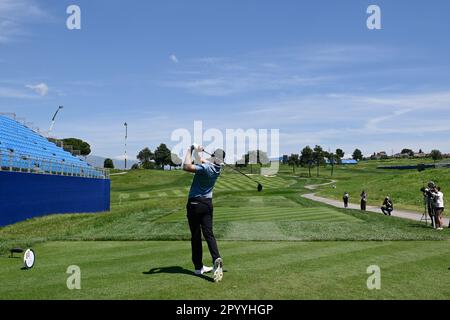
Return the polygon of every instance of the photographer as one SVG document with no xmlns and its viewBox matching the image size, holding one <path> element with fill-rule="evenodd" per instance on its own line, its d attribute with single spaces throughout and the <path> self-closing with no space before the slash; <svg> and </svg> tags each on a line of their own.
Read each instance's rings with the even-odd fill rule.
<svg viewBox="0 0 450 320">
<path fill-rule="evenodd" d="M 361 207 L 361 211 L 366 211 L 367 198 L 367 194 L 364 189 L 360 195 L 361 199 L 360 205 Z"/>
<path fill-rule="evenodd" d="M 391 216 L 391 214 L 394 208 L 393 207 L 393 203 L 390 199 L 389 197 L 386 197 L 382 205 L 381 210 L 385 216 L 386 215 Z"/>
<path fill-rule="evenodd" d="M 343 196 L 344 208 L 348 208 L 349 196 L 348 192 L 345 192 Z"/>
<path fill-rule="evenodd" d="M 436 187 L 431 190 L 431 191 L 434 196 L 434 208 L 436 228 L 438 230 L 443 230 L 444 223 L 443 219 L 444 203 L 444 196 L 442 192 L 440 187 Z"/>
<path fill-rule="evenodd" d="M 429 183 L 428 181 L 428 186 L 426 189 L 425 187 L 421 188 L 421 192 L 422 192 L 424 197 L 425 209 L 429 216 L 431 220 L 433 228 L 436 228 L 435 209 L 435 195 L 432 191 L 436 188 L 435 182 L 431 181 Z"/>
</svg>

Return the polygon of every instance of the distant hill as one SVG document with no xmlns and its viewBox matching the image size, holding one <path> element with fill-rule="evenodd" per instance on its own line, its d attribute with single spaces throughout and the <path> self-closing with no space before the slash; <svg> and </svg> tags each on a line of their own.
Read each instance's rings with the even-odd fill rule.
<svg viewBox="0 0 450 320">
<path fill-rule="evenodd" d="M 103 157 L 94 155 L 88 155 L 86 159 L 89 164 L 95 167 L 103 168 L 104 160 L 107 158 Z M 125 169 L 125 161 L 123 160 L 119 160 L 113 159 L 113 164 L 114 162 L 115 169 Z M 128 159 L 127 162 L 127 169 L 130 169 L 133 164 L 138 163 L 138 161 L 136 160 L 132 160 Z"/>
</svg>

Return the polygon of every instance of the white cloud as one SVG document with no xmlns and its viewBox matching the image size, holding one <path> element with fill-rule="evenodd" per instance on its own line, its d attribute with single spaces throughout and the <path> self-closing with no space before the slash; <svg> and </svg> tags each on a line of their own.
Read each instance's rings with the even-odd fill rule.
<svg viewBox="0 0 450 320">
<path fill-rule="evenodd" d="M 366 154 L 384 150 L 390 153 L 392 149 L 398 151 L 403 147 L 410 147 L 416 150 L 420 148 L 427 150 L 438 148 L 446 152 L 450 152 L 450 124 L 447 120 L 450 116 L 450 90 L 439 92 L 433 92 L 389 94 L 370 93 L 358 95 L 352 94 L 318 94 L 285 99 L 275 99 L 258 104 L 240 104 L 239 108 L 235 107 L 216 121 L 212 120 L 207 123 L 212 126 L 223 124 L 236 128 L 280 128 L 280 146 L 283 153 L 297 152 L 307 144 L 311 146 L 319 144 L 325 148 L 333 150 L 340 147 L 351 153 L 357 146 Z"/>
<path fill-rule="evenodd" d="M 35 0 L 0 0 L 0 44 L 12 41 L 26 34 L 26 29 L 24 26 L 29 23 L 49 17 L 42 9 Z"/>
<path fill-rule="evenodd" d="M 40 84 L 32 85 L 26 85 L 26 88 L 28 88 L 32 90 L 41 96 L 45 96 L 48 94 L 49 88 L 46 83 L 38 83 Z"/>
<path fill-rule="evenodd" d="M 127 151 L 128 159 L 134 159 L 139 150 L 147 146 L 152 150 L 161 142 L 167 143 L 169 147 L 174 145 L 170 140 L 172 131 L 179 128 L 186 128 L 193 134 L 193 120 L 203 120 L 203 130 L 215 128 L 220 130 L 241 128 L 245 129 L 254 128 L 280 129 L 280 153 L 298 153 L 306 145 L 320 144 L 325 150 L 343 148 L 348 157 L 356 147 L 361 149 L 365 155 L 384 150 L 390 154 L 392 150 L 399 152 L 402 148 L 407 147 L 417 150 L 421 148 L 428 152 L 432 149 L 437 148 L 444 152 L 450 152 L 450 124 L 447 120 L 450 116 L 450 90 L 439 92 L 408 93 L 398 94 L 321 94 L 300 96 L 283 99 L 279 98 L 264 99 L 262 103 L 225 101 L 215 106 L 216 110 L 220 110 L 220 117 L 215 113 L 190 113 L 180 112 L 182 118 L 176 115 L 177 106 L 166 105 L 163 113 L 155 114 L 155 106 L 150 106 L 128 115 L 126 120 L 129 125 Z M 79 136 L 90 143 L 94 154 L 115 158 L 124 151 L 124 138 L 123 117 L 118 113 L 102 115 L 102 125 L 98 126 L 98 118 L 87 120 L 80 116 L 78 120 L 61 118 L 58 128 L 63 131 L 54 133 L 60 136 Z M 199 105 L 200 109 L 206 106 Z"/>
<path fill-rule="evenodd" d="M 22 90 L 18 90 L 13 88 L 5 87 L 0 87 L 0 98 L 6 98 L 25 99 L 31 99 L 35 97 L 33 96 L 28 94 Z"/>
<path fill-rule="evenodd" d="M 164 86 L 183 89 L 191 93 L 209 96 L 229 96 L 248 92 L 261 91 L 299 90 L 303 88 L 318 87 L 322 85 L 337 84 L 343 84 L 339 81 L 347 77 L 353 80 L 354 75 L 349 75 L 349 71 L 335 71 L 345 67 L 358 66 L 375 61 L 389 61 L 394 59 L 398 56 L 396 51 L 389 47 L 365 45 L 350 45 L 331 45 L 284 48 L 268 51 L 253 52 L 233 57 L 209 57 L 190 59 L 183 62 L 183 70 L 177 70 L 176 77 L 163 82 Z M 178 59 L 172 54 L 171 60 L 178 64 Z"/>
<path fill-rule="evenodd" d="M 179 61 L 177 57 L 173 54 L 171 55 L 170 56 L 171 61 L 177 64 L 179 63 Z"/>
</svg>

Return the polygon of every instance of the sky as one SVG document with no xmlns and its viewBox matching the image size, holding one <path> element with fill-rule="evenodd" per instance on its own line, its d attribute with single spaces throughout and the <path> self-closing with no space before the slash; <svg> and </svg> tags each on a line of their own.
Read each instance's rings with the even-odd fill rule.
<svg viewBox="0 0 450 320">
<path fill-rule="evenodd" d="M 404 148 L 428 151 L 436 148 L 450 154 L 450 18 L 450 2 L 446 0 L 420 1 L 350 0 L 346 1 L 252 0 L 207 1 L 139 0 L 70 0 L 0 0 L 0 112 L 12 112 L 44 131 L 49 129 L 51 117 L 59 105 L 64 105 L 51 135 L 61 138 L 78 137 L 89 142 L 95 155 L 121 159 L 124 153 L 124 122 L 128 123 L 128 154 L 132 159 L 144 146 L 154 150 L 162 141 L 172 147 L 171 133 L 178 128 L 193 130 L 195 120 L 203 121 L 203 129 L 280 129 L 280 154 L 299 153 L 304 146 L 320 144 L 326 150 L 344 149 L 348 157 L 357 147 L 367 155 L 380 151 L 398 153 Z M 381 30 L 369 30 L 366 25 L 367 9 L 373 3 L 381 8 Z M 66 25 L 68 5 L 78 5 L 81 10 L 81 30 L 69 30 Z"/>
</svg>

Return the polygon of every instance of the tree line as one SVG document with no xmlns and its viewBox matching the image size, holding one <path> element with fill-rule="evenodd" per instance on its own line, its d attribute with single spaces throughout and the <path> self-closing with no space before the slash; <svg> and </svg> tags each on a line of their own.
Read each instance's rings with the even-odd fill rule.
<svg viewBox="0 0 450 320">
<path fill-rule="evenodd" d="M 153 152 L 147 147 L 141 150 L 136 157 L 139 161 L 139 164 L 134 164 L 132 169 L 136 169 L 140 168 L 145 169 L 164 169 L 165 166 L 173 167 L 177 167 L 181 165 L 182 161 L 177 155 L 172 153 L 165 143 L 161 143 Z"/>
<path fill-rule="evenodd" d="M 292 170 L 295 174 L 295 167 L 307 167 L 310 178 L 311 176 L 311 168 L 316 167 L 318 177 L 320 174 L 320 166 L 326 165 L 327 161 L 331 166 L 331 176 L 334 172 L 334 165 L 342 163 L 342 159 L 345 155 L 345 153 L 342 149 L 338 149 L 334 152 L 325 151 L 321 146 L 317 145 L 313 148 L 307 146 L 303 148 L 300 154 L 291 154 L 287 159 L 287 164 L 292 166 Z M 357 149 L 354 154 L 354 157 L 358 158 L 362 157 L 361 151 Z"/>
<path fill-rule="evenodd" d="M 153 151 L 150 148 L 146 147 L 139 152 L 136 157 L 139 161 L 139 163 L 132 164 L 131 170 L 140 169 L 159 169 L 163 170 L 165 166 L 174 167 L 179 167 L 182 162 L 180 158 L 175 154 L 171 153 L 170 149 L 168 148 L 166 144 L 162 143 Z M 104 168 L 114 168 L 113 160 L 108 158 L 104 162 Z"/>
<path fill-rule="evenodd" d="M 316 167 L 318 177 L 320 174 L 320 167 L 326 165 L 327 163 L 331 165 L 331 176 L 334 172 L 334 166 L 338 164 L 342 164 L 342 160 L 345 155 L 345 152 L 339 148 L 332 152 L 325 151 L 320 145 L 316 145 L 313 149 L 309 146 L 304 147 L 299 154 L 292 154 L 285 159 L 284 160 L 288 165 L 292 166 L 293 171 L 295 174 L 295 167 L 307 167 L 310 178 L 312 176 L 311 171 L 313 167 Z M 363 159 L 363 156 L 361 150 L 355 149 L 352 155 L 352 159 L 359 161 Z"/>
<path fill-rule="evenodd" d="M 307 167 L 309 176 L 312 176 L 311 169 L 316 168 L 316 175 L 320 177 L 320 166 L 331 165 L 331 177 L 334 173 L 334 166 L 342 164 L 342 160 L 346 154 L 340 147 L 333 152 L 325 151 L 319 144 L 313 148 L 307 146 L 303 148 L 299 154 L 284 155 L 282 162 L 291 166 L 294 173 L 296 168 L 301 167 Z M 172 154 L 166 144 L 162 143 L 153 151 L 147 147 L 141 150 L 136 157 L 140 163 L 132 165 L 132 169 L 162 169 L 166 166 L 173 167 L 177 167 L 181 165 L 182 161 L 176 154 Z M 250 166 L 251 173 L 253 169 L 252 164 L 257 164 L 261 166 L 265 164 L 269 164 L 270 160 L 266 152 L 259 150 L 254 150 L 247 153 L 238 161 L 234 164 L 238 168 Z M 357 148 L 352 153 L 352 160 L 360 161 L 365 159 L 361 150 Z M 433 150 L 428 156 L 436 161 L 443 158 L 442 153 L 438 150 Z M 114 168 L 112 159 L 105 159 L 104 168 Z M 411 149 L 404 148 L 401 153 L 410 156 L 415 154 Z M 418 153 L 422 153 L 421 149 Z M 366 159 L 372 159 L 372 157 Z"/>
</svg>

